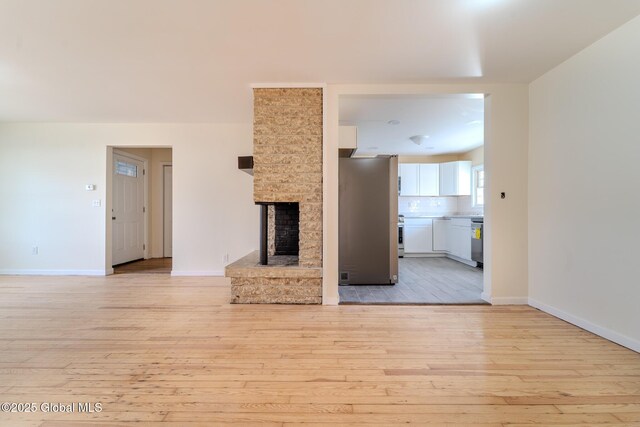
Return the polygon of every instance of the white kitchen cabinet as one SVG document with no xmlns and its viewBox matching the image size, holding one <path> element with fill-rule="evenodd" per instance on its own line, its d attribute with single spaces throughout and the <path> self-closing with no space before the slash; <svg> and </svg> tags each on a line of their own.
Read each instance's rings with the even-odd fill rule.
<svg viewBox="0 0 640 427">
<path fill-rule="evenodd" d="M 357 149 L 357 126 L 339 126 L 339 130 L 338 145 L 339 149 L 349 149 L 353 150 Z"/>
<path fill-rule="evenodd" d="M 400 184 L 400 196 L 420 196 L 419 187 L 420 183 L 419 180 L 420 164 L 415 163 L 413 164 L 403 163 L 405 164 L 400 164 L 399 170 Z"/>
<path fill-rule="evenodd" d="M 439 196 L 440 193 L 439 188 L 439 164 L 435 163 L 431 164 L 419 164 L 419 196 Z"/>
<path fill-rule="evenodd" d="M 433 225 L 431 219 L 421 218 L 405 218 L 404 227 L 404 246 L 405 254 L 410 254 L 429 253 L 433 252 Z"/>
<path fill-rule="evenodd" d="M 453 228 L 450 220 L 446 222 L 445 229 L 445 234 L 446 238 L 445 247 L 445 251 L 451 254 L 453 253 L 453 240 L 454 242 L 453 235 Z"/>
<path fill-rule="evenodd" d="M 450 227 L 448 236 L 449 240 L 448 244 L 449 248 L 448 251 L 450 254 L 465 260 L 471 261 L 471 219 L 457 219 L 455 218 L 450 221 Z"/>
<path fill-rule="evenodd" d="M 447 251 L 448 231 L 450 220 L 446 219 L 433 219 L 433 251 Z"/>
<path fill-rule="evenodd" d="M 438 163 L 432 164 L 404 163 L 399 165 L 400 189 L 400 196 L 438 196 L 440 191 L 439 182 L 440 178 L 439 167 Z"/>
<path fill-rule="evenodd" d="M 439 196 L 462 196 L 471 194 L 471 161 L 456 161 L 454 162 L 441 163 L 439 166 Z"/>
</svg>

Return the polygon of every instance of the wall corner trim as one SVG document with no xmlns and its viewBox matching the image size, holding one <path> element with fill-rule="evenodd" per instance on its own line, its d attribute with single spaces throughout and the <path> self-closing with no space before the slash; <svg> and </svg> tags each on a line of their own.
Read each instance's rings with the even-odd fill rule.
<svg viewBox="0 0 640 427">
<path fill-rule="evenodd" d="M 322 305 L 335 306 L 339 305 L 339 299 L 335 297 L 325 296 L 323 296 L 322 301 Z"/>
<path fill-rule="evenodd" d="M 591 322 L 585 319 L 575 316 L 555 307 L 536 300 L 532 298 L 529 298 L 529 305 L 546 313 L 572 324 L 596 335 L 632 350 L 636 352 L 640 352 L 640 341 L 598 325 Z"/>
</svg>

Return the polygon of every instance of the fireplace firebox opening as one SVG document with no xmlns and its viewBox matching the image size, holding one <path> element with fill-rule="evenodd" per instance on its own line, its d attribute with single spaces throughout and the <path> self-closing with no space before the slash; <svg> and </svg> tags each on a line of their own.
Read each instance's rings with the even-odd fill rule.
<svg viewBox="0 0 640 427">
<path fill-rule="evenodd" d="M 269 256 L 299 256 L 299 224 L 300 220 L 299 203 L 292 202 L 282 203 L 260 203 L 261 207 L 260 236 L 261 240 L 260 245 L 260 263 L 267 266 Z"/>
</svg>

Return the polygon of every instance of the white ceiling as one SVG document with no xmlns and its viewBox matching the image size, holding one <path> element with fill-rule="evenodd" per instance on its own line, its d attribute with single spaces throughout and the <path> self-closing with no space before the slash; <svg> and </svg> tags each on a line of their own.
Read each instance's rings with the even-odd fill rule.
<svg viewBox="0 0 640 427">
<path fill-rule="evenodd" d="M 93 121 L 178 121 L 249 122 L 251 118 L 251 92 L 248 84 L 264 82 L 392 83 L 469 79 L 497 82 L 528 82 L 640 13 L 640 0 L 125 0 L 0 0 L 0 120 Z"/>
<path fill-rule="evenodd" d="M 339 106 L 340 125 L 355 125 L 358 129 L 358 143 L 357 156 L 367 156 L 381 154 L 414 155 L 433 155 L 465 152 L 483 145 L 484 139 L 484 95 L 442 95 L 438 96 L 341 96 Z M 418 145 L 411 141 L 410 137 L 416 135 L 429 136 L 422 144 Z M 400 122 L 396 124 L 388 123 L 393 120 Z"/>
</svg>

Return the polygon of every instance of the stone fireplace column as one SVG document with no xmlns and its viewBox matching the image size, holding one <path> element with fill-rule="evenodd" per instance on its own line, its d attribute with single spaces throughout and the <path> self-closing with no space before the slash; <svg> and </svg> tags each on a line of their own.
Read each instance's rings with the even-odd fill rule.
<svg viewBox="0 0 640 427">
<path fill-rule="evenodd" d="M 254 151 L 253 156 L 254 202 L 260 204 L 296 203 L 299 210 L 298 241 L 298 256 L 276 254 L 275 209 L 269 208 L 269 236 L 268 243 L 269 265 L 257 266 L 255 253 L 227 267 L 226 275 L 232 278 L 232 302 L 322 303 L 322 171 L 323 93 L 321 88 L 256 88 L 254 92 Z"/>
</svg>

